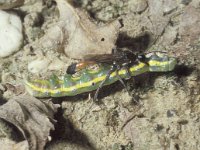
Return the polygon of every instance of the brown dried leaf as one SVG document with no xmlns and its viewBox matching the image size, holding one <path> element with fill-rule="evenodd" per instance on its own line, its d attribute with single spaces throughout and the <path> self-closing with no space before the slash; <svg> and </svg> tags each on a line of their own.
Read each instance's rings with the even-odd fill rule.
<svg viewBox="0 0 200 150">
<path fill-rule="evenodd" d="M 0 118 L 14 125 L 22 134 L 27 141 L 29 145 L 29 149 L 34 150 L 43 150 L 44 147 L 48 141 L 50 130 L 54 130 L 54 125 L 52 124 L 56 121 L 53 118 L 54 114 L 57 110 L 58 105 L 55 105 L 51 102 L 45 103 L 33 97 L 26 95 L 22 95 L 15 97 L 7 102 L 7 103 L 1 106 L 0 107 Z"/>
<path fill-rule="evenodd" d="M 113 47 L 115 47 L 115 43 L 118 36 L 119 29 L 121 25 L 118 19 L 108 24 L 103 26 L 99 26 L 92 22 L 88 14 L 81 10 L 77 8 L 72 7 L 67 1 L 63 0 L 56 0 L 60 16 L 59 17 L 59 21 L 51 28 L 46 33 L 39 41 L 39 44 L 35 44 L 43 47 L 39 49 L 45 49 L 49 50 L 50 49 L 59 51 L 63 50 L 66 55 L 72 58 L 80 59 L 87 55 L 92 54 L 102 54 L 111 53 Z"/>
</svg>

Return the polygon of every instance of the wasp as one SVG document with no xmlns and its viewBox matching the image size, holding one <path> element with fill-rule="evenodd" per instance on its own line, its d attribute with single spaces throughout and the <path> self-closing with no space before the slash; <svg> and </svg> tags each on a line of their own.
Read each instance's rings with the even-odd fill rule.
<svg viewBox="0 0 200 150">
<path fill-rule="evenodd" d="M 145 54 L 135 54 L 130 50 L 125 50 L 123 51 L 119 49 L 113 49 L 111 54 L 92 55 L 88 55 L 81 61 L 77 63 L 72 63 L 67 69 L 67 74 L 69 74 L 73 75 L 77 73 L 79 73 L 79 71 L 89 66 L 95 66 L 99 64 L 102 64 L 111 66 L 110 70 L 107 73 L 106 77 L 100 84 L 96 91 L 94 96 L 94 100 L 97 101 L 98 94 L 100 90 L 104 85 L 105 83 L 109 78 L 111 74 L 112 73 L 116 71 L 117 73 L 117 77 L 118 79 L 129 94 L 130 96 L 130 92 L 125 84 L 123 80 L 118 73 L 119 70 L 121 69 L 125 69 L 128 73 L 128 79 L 131 78 L 131 74 L 129 71 L 130 66 L 131 66 L 134 64 L 142 62 L 147 64 L 148 60 L 149 59 L 145 57 Z"/>
</svg>

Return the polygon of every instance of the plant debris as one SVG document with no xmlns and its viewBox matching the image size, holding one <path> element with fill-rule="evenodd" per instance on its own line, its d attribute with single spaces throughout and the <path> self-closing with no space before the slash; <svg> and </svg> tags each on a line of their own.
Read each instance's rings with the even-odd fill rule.
<svg viewBox="0 0 200 150">
<path fill-rule="evenodd" d="M 37 47 L 37 49 L 49 50 L 49 49 L 53 50 L 62 51 L 64 50 L 64 52 L 67 56 L 71 58 L 80 59 L 87 55 L 94 54 L 100 54 L 111 53 L 112 49 L 115 47 L 115 43 L 118 36 L 119 29 L 121 26 L 119 20 L 116 20 L 103 26 L 99 26 L 92 22 L 90 17 L 84 11 L 79 9 L 80 8 L 75 8 L 68 2 L 64 0 L 57 0 L 57 5 L 59 12 L 59 19 L 46 33 L 35 45 L 41 47 Z"/>
<path fill-rule="evenodd" d="M 58 107 L 59 106 L 52 103 L 53 102 L 48 101 L 48 103 L 43 102 L 33 97 L 26 95 L 21 95 L 11 99 L 5 104 L 1 106 L 0 107 L 0 118 L 11 124 L 17 128 L 20 131 L 24 138 L 28 143 L 29 149 L 32 150 L 43 150 L 47 142 L 51 139 L 49 133 L 50 135 L 50 130 L 54 130 L 54 126 L 55 120 L 53 119 L 55 111 L 56 112 Z"/>
</svg>

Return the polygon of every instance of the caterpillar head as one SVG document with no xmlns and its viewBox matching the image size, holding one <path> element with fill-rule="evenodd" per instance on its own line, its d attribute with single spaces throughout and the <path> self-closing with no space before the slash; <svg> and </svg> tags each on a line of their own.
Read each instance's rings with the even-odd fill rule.
<svg viewBox="0 0 200 150">
<path fill-rule="evenodd" d="M 177 63 L 177 62 L 176 58 L 168 56 L 168 55 L 165 54 L 167 53 L 157 52 L 154 52 L 150 53 L 146 55 L 145 55 L 148 60 L 149 70 L 151 72 L 163 72 L 172 71 L 175 67 Z"/>
</svg>

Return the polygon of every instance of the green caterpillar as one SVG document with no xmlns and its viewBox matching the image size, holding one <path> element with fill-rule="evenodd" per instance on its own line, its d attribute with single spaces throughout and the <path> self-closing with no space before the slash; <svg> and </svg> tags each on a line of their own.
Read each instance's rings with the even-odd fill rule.
<svg viewBox="0 0 200 150">
<path fill-rule="evenodd" d="M 98 88 L 102 81 L 106 79 L 106 75 L 107 75 L 112 66 L 107 64 L 101 63 L 97 63 L 95 64 L 91 64 L 72 75 L 70 74 L 65 74 L 63 77 L 59 78 L 57 76 L 53 75 L 50 79 L 46 80 L 30 80 L 30 79 L 25 81 L 25 86 L 28 92 L 35 97 L 53 97 L 74 96 L 83 93 L 95 90 Z M 113 71 L 103 85 L 103 86 L 111 84 L 119 80 L 117 73 L 121 78 L 125 79 L 129 78 L 130 75 L 133 76 L 139 75 L 146 72 L 163 72 L 172 71 L 175 67 L 177 63 L 176 59 L 172 57 L 170 57 L 164 54 L 164 53 L 157 52 L 155 53 L 146 54 L 145 56 L 147 60 L 144 64 L 144 62 L 138 62 L 134 64 L 127 69 L 123 68 L 117 71 Z"/>
</svg>

